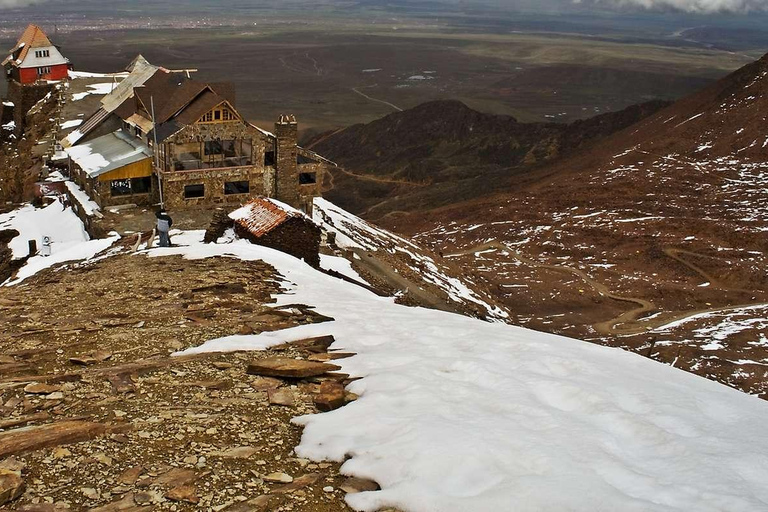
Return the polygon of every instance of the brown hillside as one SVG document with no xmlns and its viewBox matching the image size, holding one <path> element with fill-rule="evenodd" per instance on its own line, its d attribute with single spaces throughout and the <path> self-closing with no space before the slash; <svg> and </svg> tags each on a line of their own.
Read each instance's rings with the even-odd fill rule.
<svg viewBox="0 0 768 512">
<path fill-rule="evenodd" d="M 326 195 L 329 199 L 356 213 L 363 213 L 374 219 L 396 211 L 420 211 L 490 194 L 498 190 L 499 184 L 528 170 L 559 158 L 634 123 L 667 105 L 663 102 L 652 102 L 571 124 L 541 123 L 520 123 L 513 117 L 486 114 L 475 111 L 458 101 L 434 101 L 403 112 L 399 112 L 365 125 L 356 125 L 334 133 L 324 134 L 309 142 L 310 148 L 322 152 L 345 168 L 335 172 Z"/>
<path fill-rule="evenodd" d="M 768 257 L 768 130 L 768 60 L 766 56 L 696 93 L 570 157 L 543 167 L 509 184 L 511 192 L 396 221 L 402 231 L 421 231 L 420 238 L 446 253 L 462 253 L 455 258 L 466 270 L 480 273 L 518 316 L 517 321 L 535 328 L 572 335 L 630 349 L 754 393 L 765 394 L 768 388 L 763 362 L 768 360 L 768 306 Z"/>
</svg>

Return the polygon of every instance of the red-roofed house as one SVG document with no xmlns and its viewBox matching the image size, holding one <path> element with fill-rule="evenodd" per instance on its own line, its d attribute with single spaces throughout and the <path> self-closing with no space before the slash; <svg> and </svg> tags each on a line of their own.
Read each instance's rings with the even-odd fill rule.
<svg viewBox="0 0 768 512">
<path fill-rule="evenodd" d="M 71 68 L 70 61 L 62 55 L 58 48 L 54 45 L 40 27 L 31 23 L 19 39 L 16 45 L 2 63 L 8 78 L 24 85 L 33 84 L 41 80 L 49 80 L 53 81 L 66 79 Z"/>
</svg>

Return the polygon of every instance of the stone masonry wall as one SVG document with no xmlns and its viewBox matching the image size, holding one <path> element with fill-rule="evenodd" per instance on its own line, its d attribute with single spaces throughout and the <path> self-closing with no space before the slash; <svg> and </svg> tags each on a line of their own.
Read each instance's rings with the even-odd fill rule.
<svg viewBox="0 0 768 512">
<path fill-rule="evenodd" d="M 288 220 L 268 233 L 258 238 L 254 236 L 246 229 L 236 223 L 235 230 L 237 235 L 254 243 L 275 249 L 292 255 L 303 260 L 314 267 L 319 267 L 320 263 L 319 254 L 321 231 L 319 227 L 311 221 L 302 217 L 295 217 Z"/>
<path fill-rule="evenodd" d="M 184 171 L 165 173 L 163 181 L 163 196 L 166 207 L 170 209 L 180 209 L 205 204 L 244 203 L 251 197 L 265 194 L 264 187 L 263 170 L 256 167 L 241 167 L 237 168 L 217 169 L 208 169 L 193 171 Z M 226 195 L 224 191 L 225 183 L 231 181 L 248 181 L 250 189 L 249 194 L 234 194 Z M 184 199 L 184 186 L 203 184 L 205 196 L 198 198 Z"/>
<path fill-rule="evenodd" d="M 10 81 L 8 85 L 8 98 L 10 102 L 14 103 L 14 119 L 16 126 L 16 130 L 15 134 L 17 138 L 23 135 L 26 123 L 26 114 L 34 105 L 48 94 L 54 90 L 55 85 L 51 84 L 29 85 L 22 85 L 14 81 Z"/>
<path fill-rule="evenodd" d="M 277 174 L 276 179 L 276 198 L 281 201 L 295 208 L 302 208 L 299 190 L 299 179 L 297 159 L 298 155 L 297 141 L 298 135 L 298 126 L 295 120 L 287 120 L 283 118 L 275 125 L 275 134 L 277 138 L 276 159 Z"/>
</svg>

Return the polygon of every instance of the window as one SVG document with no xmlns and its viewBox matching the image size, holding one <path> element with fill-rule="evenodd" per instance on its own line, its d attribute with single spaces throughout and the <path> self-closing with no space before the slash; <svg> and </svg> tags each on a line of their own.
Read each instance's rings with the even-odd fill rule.
<svg viewBox="0 0 768 512">
<path fill-rule="evenodd" d="M 246 194 L 250 192 L 249 181 L 235 181 L 233 182 L 225 182 L 224 189 L 225 195 Z"/>
<path fill-rule="evenodd" d="M 224 109 L 222 113 L 222 118 L 224 121 L 228 121 L 235 120 L 236 118 L 234 114 L 230 111 L 228 109 Z"/>
<path fill-rule="evenodd" d="M 222 154 L 222 141 L 205 141 L 204 154 L 207 155 L 217 155 Z"/>
<path fill-rule="evenodd" d="M 264 165 L 267 166 L 274 166 L 275 164 L 275 152 L 273 151 L 266 151 L 265 154 L 264 161 Z"/>
<path fill-rule="evenodd" d="M 131 179 L 123 179 L 121 180 L 112 180 L 110 183 L 110 193 L 112 197 L 120 196 L 131 195 Z"/>
<path fill-rule="evenodd" d="M 191 185 L 186 185 L 184 188 L 184 199 L 199 198 L 204 197 L 205 194 L 204 189 L 204 184 L 195 184 Z"/>
<path fill-rule="evenodd" d="M 41 58 L 48 57 L 51 55 L 50 54 L 49 50 L 36 50 L 35 53 L 35 57 L 37 58 Z"/>
<path fill-rule="evenodd" d="M 221 120 L 221 110 L 215 110 L 214 113 L 214 120 Z"/>
<path fill-rule="evenodd" d="M 145 194 L 150 192 L 152 187 L 152 177 L 141 177 L 139 178 L 131 178 L 130 183 L 132 193 L 137 194 Z"/>
<path fill-rule="evenodd" d="M 142 136 L 142 132 L 141 130 L 137 125 L 134 129 L 134 133 L 136 137 L 141 138 Z"/>
<path fill-rule="evenodd" d="M 237 156 L 236 147 L 236 140 L 221 140 L 222 147 L 222 151 L 225 157 L 232 158 Z"/>
<path fill-rule="evenodd" d="M 39 67 L 37 68 L 37 72 L 38 76 L 41 76 L 46 75 L 51 73 L 51 67 L 49 66 L 45 66 L 43 67 Z"/>
<path fill-rule="evenodd" d="M 213 113 L 211 112 L 209 112 L 204 115 L 203 120 L 205 122 L 212 122 L 213 120 Z"/>
<path fill-rule="evenodd" d="M 315 172 L 309 172 L 305 173 L 299 173 L 299 182 L 301 185 L 312 184 L 317 184 L 317 178 Z"/>
</svg>

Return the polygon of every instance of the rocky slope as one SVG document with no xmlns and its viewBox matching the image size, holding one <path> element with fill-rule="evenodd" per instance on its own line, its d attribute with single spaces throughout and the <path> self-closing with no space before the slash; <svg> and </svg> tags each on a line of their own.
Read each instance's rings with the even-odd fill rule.
<svg viewBox="0 0 768 512">
<path fill-rule="evenodd" d="M 569 124 L 543 123 L 521 124 L 512 117 L 486 114 L 472 110 L 459 101 L 434 101 L 400 113 L 395 113 L 366 125 L 355 125 L 339 131 L 323 134 L 308 142 L 309 146 L 339 163 L 344 168 L 334 171 L 327 185 L 326 197 L 340 206 L 374 220 L 391 213 L 420 211 L 486 195 L 497 191 L 526 172 L 598 141 L 608 135 L 634 123 L 667 105 L 663 102 L 652 102 Z"/>
</svg>

